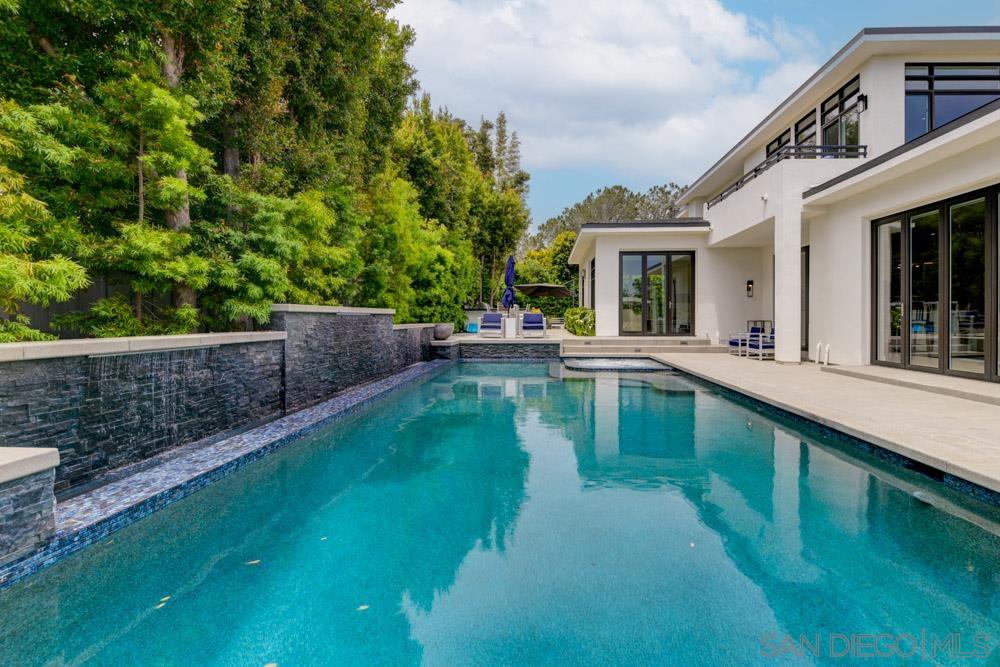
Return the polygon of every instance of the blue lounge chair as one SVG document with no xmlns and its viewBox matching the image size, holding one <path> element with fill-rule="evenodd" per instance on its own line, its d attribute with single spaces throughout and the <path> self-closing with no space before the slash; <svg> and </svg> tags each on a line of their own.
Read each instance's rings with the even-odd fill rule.
<svg viewBox="0 0 1000 667">
<path fill-rule="evenodd" d="M 772 328 L 770 334 L 765 336 L 761 335 L 754 338 L 749 339 L 747 346 L 747 356 L 751 358 L 755 358 L 762 361 L 766 358 L 774 358 L 775 352 L 775 338 L 774 329 Z"/>
<path fill-rule="evenodd" d="M 752 326 L 748 333 L 736 334 L 729 339 L 729 353 L 738 356 L 743 356 L 750 341 L 759 339 L 763 333 L 763 328 L 758 326 Z"/>
<path fill-rule="evenodd" d="M 479 326 L 479 337 L 503 337 L 503 318 L 501 313 L 497 312 L 489 312 L 483 314 L 480 319 Z"/>
<path fill-rule="evenodd" d="M 525 313 L 521 321 L 521 334 L 525 337 L 546 337 L 546 324 L 544 316 L 540 313 Z"/>
</svg>

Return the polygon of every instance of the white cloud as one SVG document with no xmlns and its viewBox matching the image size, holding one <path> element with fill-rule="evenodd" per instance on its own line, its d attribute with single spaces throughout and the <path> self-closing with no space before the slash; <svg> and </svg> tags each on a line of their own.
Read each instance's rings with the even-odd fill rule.
<svg viewBox="0 0 1000 667">
<path fill-rule="evenodd" d="M 815 69 L 816 63 L 806 54 L 815 41 L 808 34 L 781 23 L 765 24 L 726 9 L 718 0 L 407 0 L 393 11 L 396 18 L 414 27 L 418 37 L 410 57 L 424 89 L 432 93 L 434 102 L 473 122 L 502 108 L 521 135 L 525 167 L 574 168 L 602 165 L 635 174 L 689 182 L 726 150 Z"/>
</svg>

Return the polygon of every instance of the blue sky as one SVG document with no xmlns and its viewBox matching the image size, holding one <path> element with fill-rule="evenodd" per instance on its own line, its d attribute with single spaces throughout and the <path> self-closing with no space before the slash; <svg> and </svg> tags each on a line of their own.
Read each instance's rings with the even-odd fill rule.
<svg viewBox="0 0 1000 667">
<path fill-rule="evenodd" d="M 1000 25 L 1000 0 L 840 0 L 830 3 L 785 0 L 405 0 L 393 13 L 416 30 L 417 40 L 410 57 L 421 84 L 435 102 L 474 123 L 503 109 L 522 138 L 523 164 L 532 173 L 530 203 L 535 224 L 542 222 L 601 186 L 620 184 L 639 190 L 668 181 L 689 183 L 864 26 Z"/>
</svg>

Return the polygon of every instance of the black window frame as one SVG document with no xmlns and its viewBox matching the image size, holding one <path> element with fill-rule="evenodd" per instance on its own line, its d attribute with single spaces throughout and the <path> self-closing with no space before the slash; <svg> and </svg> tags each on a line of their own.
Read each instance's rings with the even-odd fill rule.
<svg viewBox="0 0 1000 667">
<path fill-rule="evenodd" d="M 1000 343 L 998 337 L 1000 326 L 1000 304 L 998 300 L 1000 285 L 1000 251 L 998 245 L 1000 232 L 1000 183 L 991 186 L 967 192 L 930 204 L 879 218 L 871 222 L 870 251 L 870 364 L 965 378 L 1000 383 Z M 911 326 L 911 218 L 933 211 L 938 211 L 938 301 L 949 301 L 951 285 L 951 241 L 950 206 L 985 197 L 986 211 L 985 244 L 987 249 L 985 258 L 986 272 L 984 296 L 986 308 L 985 317 L 984 374 L 963 372 L 951 368 L 951 316 L 946 312 L 939 312 L 938 333 L 939 358 L 937 368 L 911 364 L 909 359 Z M 900 332 L 900 362 L 877 360 L 878 312 L 878 232 L 880 225 L 901 221 L 902 262 L 904 267 L 901 277 L 902 310 Z"/>
<path fill-rule="evenodd" d="M 825 136 L 827 128 L 834 125 L 838 125 L 838 141 L 834 144 L 829 144 L 824 140 L 819 141 L 820 145 L 829 145 L 842 146 L 846 145 L 845 140 L 843 126 L 840 121 L 846 115 L 856 111 L 860 116 L 859 104 L 861 96 L 861 78 L 859 73 L 821 103 L 819 110 L 820 140 Z M 855 145 L 861 145 L 860 125 L 858 131 L 858 140 Z M 836 112 L 828 118 L 827 113 Z"/>
<path fill-rule="evenodd" d="M 778 153 L 780 149 L 791 144 L 792 136 L 792 131 L 790 128 L 785 130 L 776 138 L 767 144 L 766 149 L 766 157 L 770 157 Z"/>
<path fill-rule="evenodd" d="M 697 310 L 696 306 L 697 272 L 697 252 L 693 250 L 643 250 L 641 251 L 619 251 L 618 272 L 618 328 L 619 336 L 626 337 L 666 337 L 695 336 Z M 673 256 L 688 256 L 691 261 L 692 279 L 690 296 L 691 326 L 689 333 L 664 333 L 628 332 L 624 331 L 621 313 L 624 275 L 623 266 L 625 257 L 630 256 L 641 257 L 641 266 L 646 267 L 646 256 L 661 256 L 667 257 L 667 275 L 672 275 Z M 643 329 L 648 318 L 648 304 L 647 300 L 648 280 L 644 273 L 640 294 Z M 676 303 L 672 282 L 666 285 L 668 302 Z M 668 306 L 668 312 L 664 315 L 669 322 L 675 306 Z"/>
<path fill-rule="evenodd" d="M 595 290 L 596 292 L 596 257 L 591 259 L 589 269 L 589 274 L 590 286 L 589 295 L 590 309 L 595 311 L 596 307 Z"/>
<path fill-rule="evenodd" d="M 794 130 L 794 138 L 796 146 L 811 145 L 819 145 L 817 114 L 817 110 L 814 108 L 805 116 L 795 123 Z M 803 142 L 804 138 L 812 137 L 813 143 L 807 144 Z M 802 137 L 804 132 L 809 132 L 808 136 Z"/>
<path fill-rule="evenodd" d="M 906 98 L 917 97 L 927 97 L 928 120 L 927 129 L 920 134 L 909 138 L 908 141 L 912 141 L 950 121 L 939 125 L 935 123 L 936 96 L 950 96 L 993 95 L 995 99 L 989 99 L 965 113 L 969 113 L 1000 98 L 1000 62 L 910 62 L 904 64 L 904 86 Z M 949 81 L 979 81 L 996 83 L 996 87 L 990 87 L 963 89 L 937 89 L 936 83 Z M 951 74 L 937 74 L 935 69 L 935 68 L 962 68 L 991 67 L 996 68 L 996 73 L 987 75 Z M 909 84 L 916 82 L 926 83 L 926 87 L 911 90 Z M 925 68 L 925 74 L 910 74 L 909 69 Z M 904 117 L 904 132 L 906 131 Z"/>
</svg>

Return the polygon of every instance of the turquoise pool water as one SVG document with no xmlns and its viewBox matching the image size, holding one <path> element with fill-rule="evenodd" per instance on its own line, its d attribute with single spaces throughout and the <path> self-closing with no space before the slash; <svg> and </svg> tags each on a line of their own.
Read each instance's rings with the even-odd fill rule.
<svg viewBox="0 0 1000 667">
<path fill-rule="evenodd" d="M 0 664 L 326 665 L 331 664 L 648 664 L 713 665 L 851 663 L 869 652 L 867 636 L 885 633 L 875 646 L 898 664 L 911 649 L 931 662 L 996 665 L 1000 632 L 1000 516 L 914 474 L 764 416 L 677 376 L 653 372 L 630 375 L 573 373 L 557 364 L 465 364 L 444 371 L 147 518 L 0 594 Z"/>
</svg>

